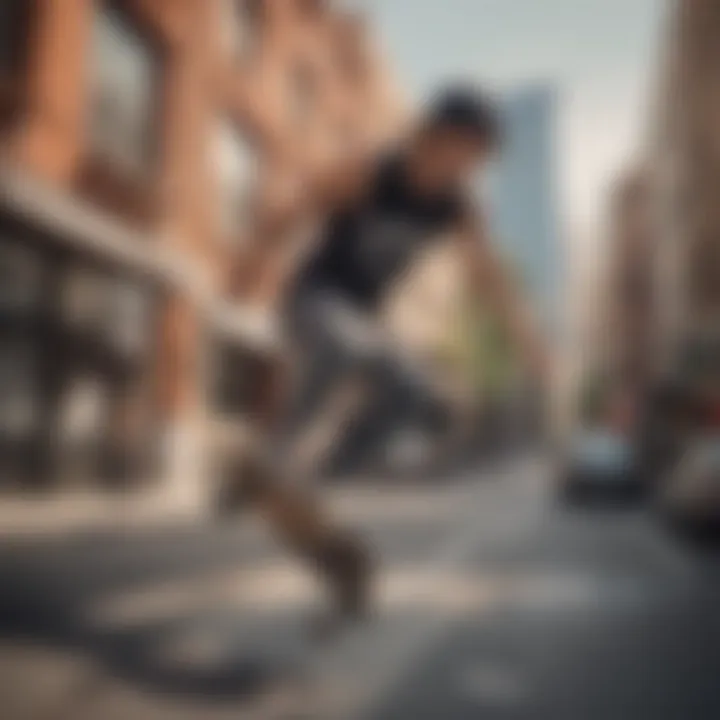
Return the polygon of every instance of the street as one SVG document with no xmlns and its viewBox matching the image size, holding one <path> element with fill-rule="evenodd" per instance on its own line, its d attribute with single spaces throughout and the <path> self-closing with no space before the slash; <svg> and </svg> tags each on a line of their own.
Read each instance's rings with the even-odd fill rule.
<svg viewBox="0 0 720 720">
<path fill-rule="evenodd" d="M 720 720 L 720 0 L 463 1 L 265 0 L 0 0 L 0 720 Z"/>
<path fill-rule="evenodd" d="M 321 647 L 307 637 L 308 622 L 319 599 L 313 577 L 280 550 L 252 518 L 223 527 L 170 528 L 124 535 L 98 533 L 61 540 L 4 540 L 0 554 L 0 704 L 3 720 L 79 720 L 303 717 L 389 719 L 397 718 L 559 720 L 709 720 L 720 716 L 720 616 L 720 567 L 716 559 L 681 546 L 643 509 L 606 508 L 567 510 L 554 502 L 548 469 L 539 458 L 525 457 L 434 484 L 389 488 L 353 484 L 333 489 L 329 500 L 339 515 L 370 537 L 381 565 L 376 616 Z"/>
</svg>

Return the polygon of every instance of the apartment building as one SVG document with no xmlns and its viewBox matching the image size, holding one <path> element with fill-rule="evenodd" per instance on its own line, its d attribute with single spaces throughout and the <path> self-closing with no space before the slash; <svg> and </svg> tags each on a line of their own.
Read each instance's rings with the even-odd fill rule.
<svg viewBox="0 0 720 720">
<path fill-rule="evenodd" d="M 614 185 L 610 200 L 607 233 L 606 265 L 601 289 L 603 320 L 601 332 L 602 362 L 604 368 L 613 378 L 634 393 L 641 392 L 652 377 L 658 317 L 657 299 L 658 291 L 655 274 L 658 235 L 654 219 L 654 206 L 649 176 L 642 168 L 633 168 L 620 176 Z"/>
<path fill-rule="evenodd" d="M 660 324 L 658 359 L 663 367 L 672 364 L 683 347 L 695 339 L 716 337 L 720 310 L 720 216 L 718 198 L 720 191 L 720 133 L 718 129 L 718 90 L 720 82 L 720 6 L 714 0 L 676 0 L 670 7 L 668 30 L 660 76 L 660 88 L 654 114 L 650 152 L 658 209 L 659 247 L 657 275 L 662 291 L 659 298 Z"/>
<path fill-rule="evenodd" d="M 312 173 L 346 153 L 367 150 L 391 136 L 403 120 L 403 101 L 364 20 L 321 0 L 4 0 L 0 5 L 0 446 L 2 481 L 48 485 L 105 478 L 124 483 L 160 477 L 197 483 L 208 455 L 209 418 L 244 413 L 266 398 L 275 345 L 268 310 L 293 257 L 258 251 L 251 229 L 257 213 L 268 213 Z M 239 304 L 227 292 L 232 272 L 249 257 L 257 266 Z"/>
</svg>

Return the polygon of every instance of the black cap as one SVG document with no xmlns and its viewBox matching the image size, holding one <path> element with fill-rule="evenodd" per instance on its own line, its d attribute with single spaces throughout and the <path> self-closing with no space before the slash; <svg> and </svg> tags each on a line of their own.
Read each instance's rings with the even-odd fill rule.
<svg viewBox="0 0 720 720">
<path fill-rule="evenodd" d="M 471 87 L 461 86 L 442 89 L 430 102 L 425 118 L 425 126 L 430 129 L 438 129 L 445 128 L 454 129 L 475 135 L 481 141 L 495 147 L 500 145 L 502 141 L 502 131 L 499 113 L 494 102 L 483 93 Z"/>
</svg>

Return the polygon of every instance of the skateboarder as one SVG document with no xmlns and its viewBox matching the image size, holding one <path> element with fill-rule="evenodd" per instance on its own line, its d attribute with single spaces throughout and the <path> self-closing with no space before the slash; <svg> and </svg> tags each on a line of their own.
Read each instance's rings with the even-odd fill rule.
<svg viewBox="0 0 720 720">
<path fill-rule="evenodd" d="M 349 373 L 361 374 L 391 407 L 406 407 L 419 414 L 431 414 L 438 406 L 420 367 L 401 352 L 381 324 L 377 312 L 383 297 L 423 248 L 441 239 L 454 243 L 475 293 L 493 304 L 532 370 L 542 369 L 543 349 L 488 243 L 481 213 L 472 202 L 472 186 L 500 147 L 500 126 L 493 106 L 482 94 L 467 88 L 452 88 L 438 95 L 403 142 L 383 157 L 351 162 L 308 186 L 260 232 L 265 250 L 308 216 L 325 217 L 313 252 L 297 274 L 283 304 L 283 321 L 298 376 L 284 417 L 273 438 L 255 460 L 252 487 L 265 514 L 290 545 L 312 559 L 330 579 L 343 613 L 362 613 L 368 600 L 369 561 L 361 545 L 331 525 L 308 492 L 294 483 L 287 459 L 295 437 L 313 418 L 330 390 Z"/>
</svg>

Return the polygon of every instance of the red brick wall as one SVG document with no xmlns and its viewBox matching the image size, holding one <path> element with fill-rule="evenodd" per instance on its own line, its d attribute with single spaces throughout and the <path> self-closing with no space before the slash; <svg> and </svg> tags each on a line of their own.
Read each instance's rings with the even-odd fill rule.
<svg viewBox="0 0 720 720">
<path fill-rule="evenodd" d="M 227 273 L 244 253 L 232 251 L 218 239 L 215 175 L 208 150 L 215 117 L 229 114 L 254 142 L 259 159 L 257 202 L 273 204 L 278 194 L 350 149 L 350 143 L 338 140 L 338 136 L 353 136 L 356 147 L 376 141 L 396 127 L 401 105 L 363 21 L 334 12 L 330 3 L 301 0 L 264 0 L 265 13 L 257 51 L 242 62 L 223 55 L 221 0 L 126 0 L 125 4 L 161 44 L 165 58 L 159 116 L 161 149 L 157 178 L 152 187 L 137 194 L 140 201 L 152 204 L 151 212 L 138 213 L 126 197 L 114 197 L 106 209 L 120 222 L 141 222 L 163 242 L 197 261 L 199 271 L 209 273 L 220 295 L 227 286 Z M 14 159 L 26 171 L 70 195 L 79 194 L 87 156 L 84 120 L 88 98 L 87 75 L 91 21 L 98 0 L 27 0 L 34 5 L 28 40 L 28 61 L 24 112 L 7 145 Z M 168 414 L 174 416 L 199 402 L 195 379 L 201 324 L 188 300 L 179 295 L 168 300 L 161 352 L 162 399 Z M 316 89 L 316 103 L 306 125 L 295 122 L 289 109 L 292 78 L 300 65 L 307 68 Z M 281 259 L 269 252 L 260 254 L 263 268 L 254 291 L 267 300 L 276 295 L 287 270 Z"/>
</svg>

